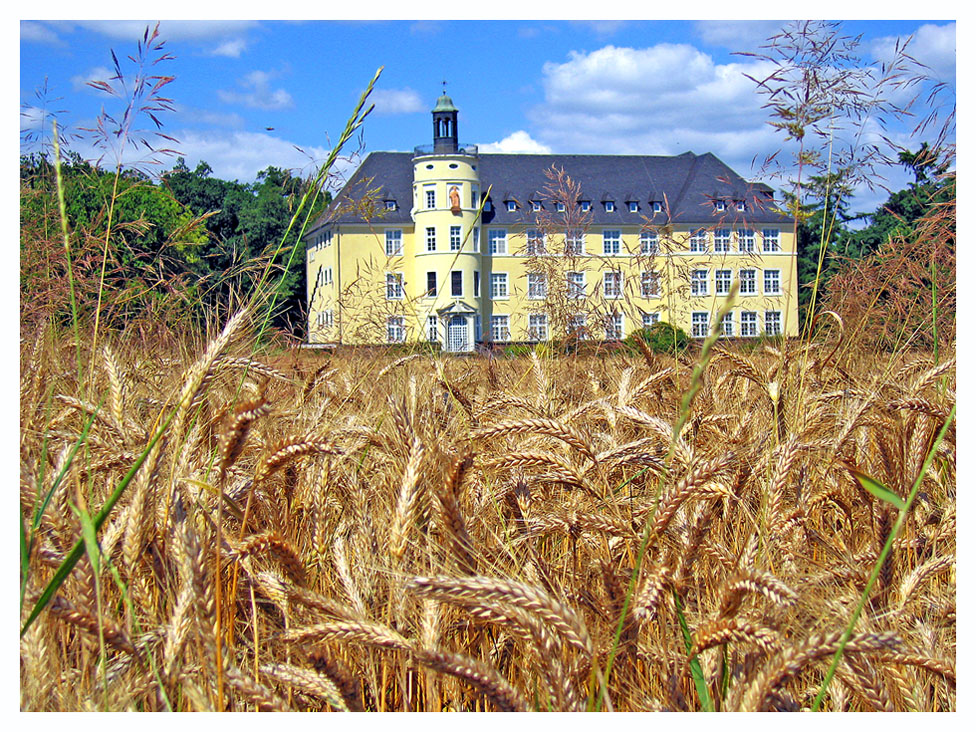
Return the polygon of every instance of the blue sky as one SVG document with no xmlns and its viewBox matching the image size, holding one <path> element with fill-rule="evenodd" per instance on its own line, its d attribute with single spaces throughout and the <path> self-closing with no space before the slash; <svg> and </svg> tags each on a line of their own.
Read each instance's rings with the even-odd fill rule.
<svg viewBox="0 0 976 732">
<path fill-rule="evenodd" d="M 159 64 L 153 69 L 176 78 L 165 89 L 176 110 L 157 115 L 191 166 L 204 159 L 219 178 L 249 180 L 268 165 L 303 169 L 324 158 L 367 82 L 381 65 L 385 68 L 372 99 L 376 106 L 354 151 L 408 150 L 431 141 L 430 112 L 444 82 L 459 111 L 460 141 L 478 144 L 482 151 L 641 154 L 714 153 L 747 178 L 761 177 L 753 163 L 783 147 L 781 136 L 767 124 L 762 99 L 744 73 L 761 74 L 767 68 L 733 51 L 754 51 L 783 24 L 775 21 L 313 21 L 162 21 L 159 30 L 173 59 Z M 58 123 L 73 131 L 92 126 L 102 106 L 110 113 L 122 109 L 117 101 L 85 84 L 110 78 L 113 49 L 125 70 L 149 21 L 20 21 L 21 130 L 35 128 L 41 118 L 36 91 L 47 81 L 50 110 L 65 110 Z M 860 52 L 869 62 L 889 57 L 897 39 L 915 35 L 909 51 L 948 87 L 941 99 L 943 113 L 955 103 L 955 21 L 844 21 L 842 33 L 863 36 Z M 886 134 L 903 144 L 918 147 L 905 126 L 890 122 Z M 875 207 L 886 195 L 861 190 L 856 204 L 861 211 Z M 72 143 L 86 159 L 98 156 L 88 135 Z M 876 120 L 861 127 L 863 143 L 882 134 Z M 906 179 L 903 171 L 891 170 L 888 185 L 900 188 Z"/>
</svg>

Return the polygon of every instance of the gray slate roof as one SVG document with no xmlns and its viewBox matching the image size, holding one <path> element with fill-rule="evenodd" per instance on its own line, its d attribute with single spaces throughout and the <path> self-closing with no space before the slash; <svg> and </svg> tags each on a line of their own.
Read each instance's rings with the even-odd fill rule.
<svg viewBox="0 0 976 732">
<path fill-rule="evenodd" d="M 483 193 L 491 186 L 492 211 L 483 213 L 482 224 L 502 226 L 523 225 L 534 220 L 529 200 L 541 200 L 546 211 L 555 212 L 555 203 L 542 193 L 548 185 L 545 171 L 553 166 L 564 169 L 571 179 L 581 184 L 581 200 L 591 201 L 592 226 L 635 226 L 644 222 L 733 226 L 739 222 L 783 224 L 789 219 L 773 210 L 772 189 L 764 184 L 747 182 L 714 155 L 688 152 L 677 156 L 480 154 L 477 164 Z M 364 161 L 327 210 L 309 230 L 309 236 L 328 223 L 366 223 L 362 210 L 349 204 L 381 189 L 371 222 L 383 225 L 411 224 L 413 153 L 373 152 Z M 510 213 L 503 201 L 513 196 L 521 206 Z M 384 210 L 382 200 L 392 198 L 397 201 L 397 211 Z M 726 211 L 717 213 L 713 204 L 714 199 L 726 199 Z M 736 211 L 734 201 L 746 201 L 746 213 Z M 651 204 L 654 200 L 662 203 L 662 212 L 654 214 Z M 627 201 L 638 200 L 638 212 L 630 212 Z M 604 201 L 615 201 L 614 212 L 605 211 Z"/>
</svg>

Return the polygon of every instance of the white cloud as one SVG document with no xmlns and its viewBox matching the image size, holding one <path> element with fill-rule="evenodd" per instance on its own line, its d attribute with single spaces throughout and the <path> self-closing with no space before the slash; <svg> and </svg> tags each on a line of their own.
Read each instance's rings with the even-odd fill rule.
<svg viewBox="0 0 976 732">
<path fill-rule="evenodd" d="M 639 154 L 674 154 L 690 150 L 700 153 L 711 151 L 747 176 L 753 155 L 775 142 L 775 133 L 769 127 L 753 82 L 742 75 L 764 76 L 771 67 L 757 61 L 715 64 L 710 56 L 687 44 L 661 44 L 641 49 L 608 46 L 590 53 L 572 52 L 565 63 L 547 62 L 543 68 L 544 102 L 530 109 L 530 117 L 539 127 L 538 137 L 547 145 L 562 152 Z M 761 140 L 766 147 L 757 148 Z"/>
<path fill-rule="evenodd" d="M 235 37 L 259 25 L 257 21 L 237 20 L 208 20 L 190 21 L 164 20 L 159 23 L 160 38 L 164 40 L 181 41 L 193 41 L 220 40 Z M 157 21 L 127 20 L 129 21 L 80 21 L 76 25 L 112 38 L 135 40 L 142 37 L 148 27 L 151 33 Z"/>
<path fill-rule="evenodd" d="M 103 81 L 111 84 L 110 78 L 115 75 L 115 71 L 103 66 L 90 69 L 86 74 L 75 75 L 71 79 L 72 89 L 75 91 L 88 91 L 95 94 L 103 94 L 105 93 L 94 89 L 87 84 L 92 81 Z"/>
<path fill-rule="evenodd" d="M 425 107 L 418 93 L 411 88 L 397 89 L 381 89 L 373 90 L 368 100 L 375 105 L 375 113 L 382 115 L 408 114 L 425 111 Z"/>
<path fill-rule="evenodd" d="M 247 42 L 242 38 L 237 38 L 223 42 L 210 53 L 215 56 L 222 56 L 232 58 L 239 58 L 247 46 Z"/>
<path fill-rule="evenodd" d="M 211 167 L 215 177 L 227 180 L 253 181 L 257 173 L 270 165 L 299 171 L 303 174 L 309 174 L 328 157 L 329 149 L 319 147 L 305 148 L 304 154 L 291 142 L 266 133 L 239 131 L 232 132 L 220 131 L 202 133 L 197 131 L 183 130 L 174 134 L 179 140 L 179 148 L 191 170 L 199 161 L 206 161 Z"/>
<path fill-rule="evenodd" d="M 921 63 L 930 68 L 925 72 L 940 81 L 947 82 L 954 85 L 956 80 L 956 23 L 950 23 L 942 26 L 927 24 L 920 26 L 913 36 L 906 49 L 907 53 Z M 872 53 L 877 60 L 890 61 L 898 38 L 891 36 L 872 40 L 870 47 Z"/>
<path fill-rule="evenodd" d="M 547 154 L 552 152 L 550 147 L 535 140 L 525 131 L 520 130 L 511 134 L 500 141 L 478 145 L 479 152 L 486 153 L 511 153 L 534 154 Z"/>
<path fill-rule="evenodd" d="M 21 41 L 28 41 L 44 43 L 55 45 L 63 45 L 63 43 L 56 33 L 49 27 L 39 22 L 23 20 L 20 24 L 20 35 Z"/>
<path fill-rule="evenodd" d="M 614 34 L 626 25 L 628 21 L 620 20 L 581 20 L 579 21 L 571 21 L 571 24 L 587 28 L 599 37 L 604 38 L 608 37 Z"/>
<path fill-rule="evenodd" d="M 245 91 L 237 91 L 217 90 L 218 98 L 225 103 L 242 105 L 263 110 L 276 110 L 289 108 L 295 105 L 290 94 L 282 88 L 273 89 L 271 83 L 278 73 L 256 70 L 249 73 L 242 79 L 238 83 Z"/>
<path fill-rule="evenodd" d="M 774 35 L 784 26 L 787 21 L 765 20 L 731 21 L 713 20 L 704 20 L 695 22 L 695 28 L 702 40 L 709 44 L 724 47 L 734 51 L 754 51 L 770 37 Z"/>
</svg>

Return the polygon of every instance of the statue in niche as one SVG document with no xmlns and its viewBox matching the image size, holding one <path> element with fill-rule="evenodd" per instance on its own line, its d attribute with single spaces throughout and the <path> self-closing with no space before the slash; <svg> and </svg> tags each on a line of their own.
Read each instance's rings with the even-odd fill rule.
<svg viewBox="0 0 976 732">
<path fill-rule="evenodd" d="M 461 213 L 459 192 L 457 186 L 452 186 L 449 191 L 449 197 L 452 213 L 456 215 Z"/>
</svg>

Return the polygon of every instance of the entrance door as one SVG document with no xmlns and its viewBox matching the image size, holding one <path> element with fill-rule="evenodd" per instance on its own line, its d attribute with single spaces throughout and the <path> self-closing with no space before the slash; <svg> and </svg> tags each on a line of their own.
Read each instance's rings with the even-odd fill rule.
<svg viewBox="0 0 976 732">
<path fill-rule="evenodd" d="M 463 352 L 468 350 L 467 335 L 468 335 L 467 320 L 464 316 L 456 315 L 449 320 L 447 331 L 447 350 L 450 352 Z"/>
</svg>

